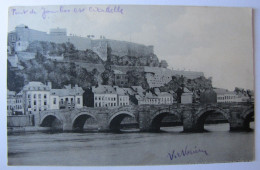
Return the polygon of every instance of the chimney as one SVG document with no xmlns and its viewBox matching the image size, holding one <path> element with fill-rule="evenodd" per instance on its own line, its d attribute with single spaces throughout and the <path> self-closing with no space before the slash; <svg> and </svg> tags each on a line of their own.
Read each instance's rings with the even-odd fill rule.
<svg viewBox="0 0 260 170">
<path fill-rule="evenodd" d="M 52 83 L 50 82 L 48 82 L 47 85 L 51 90 L 52 88 Z"/>
</svg>

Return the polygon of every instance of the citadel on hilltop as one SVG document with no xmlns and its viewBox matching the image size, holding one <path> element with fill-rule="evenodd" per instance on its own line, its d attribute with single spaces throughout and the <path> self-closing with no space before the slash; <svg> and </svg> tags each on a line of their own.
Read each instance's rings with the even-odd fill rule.
<svg viewBox="0 0 260 170">
<path fill-rule="evenodd" d="M 78 36 L 74 35 L 67 35 L 67 30 L 63 28 L 59 28 L 51 29 L 50 30 L 49 34 L 46 32 L 30 29 L 27 25 L 20 25 L 16 27 L 14 31 L 8 33 L 8 46 L 15 49 L 15 51 L 22 51 L 26 50 L 29 44 L 34 41 L 44 41 L 58 43 L 64 43 L 69 42 L 73 44 L 79 50 L 83 50 L 90 49 L 99 55 L 99 56 L 103 61 L 107 61 L 107 48 L 109 47 L 112 49 L 111 54 L 121 57 L 127 55 L 139 57 L 142 56 L 146 56 L 153 53 L 153 46 L 147 46 L 140 44 L 129 42 L 116 40 L 106 39 L 103 35 L 98 39 L 93 39 L 94 37 L 93 35 L 85 37 Z"/>
</svg>

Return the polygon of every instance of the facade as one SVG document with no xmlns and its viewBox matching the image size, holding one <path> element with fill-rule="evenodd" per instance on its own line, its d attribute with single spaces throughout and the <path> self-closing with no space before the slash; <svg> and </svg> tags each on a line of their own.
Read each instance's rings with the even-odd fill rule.
<svg viewBox="0 0 260 170">
<path fill-rule="evenodd" d="M 50 108 L 50 94 L 51 86 L 46 85 L 40 82 L 30 82 L 26 85 L 25 85 L 22 91 L 23 91 L 23 95 L 25 112 L 31 113 L 32 112 L 38 111 L 49 110 Z"/>
<path fill-rule="evenodd" d="M 115 85 L 120 87 L 124 87 L 128 86 L 128 78 L 127 74 L 123 72 L 118 70 L 114 70 L 114 76 L 115 74 L 114 78 L 115 77 L 114 81 Z"/>
<path fill-rule="evenodd" d="M 91 90 L 86 97 L 87 98 L 91 98 L 92 101 L 89 102 L 94 104 L 90 104 L 87 106 L 94 107 L 115 107 L 126 106 L 130 104 L 129 100 L 129 96 L 126 90 L 117 86 L 102 85 L 95 86 L 93 86 Z"/>
<path fill-rule="evenodd" d="M 216 91 L 217 97 L 217 103 L 224 103 L 239 102 L 244 102 L 248 101 L 249 97 L 247 96 L 242 95 L 238 95 L 233 91 L 229 91 L 225 89 L 214 89 L 215 93 Z"/>
<path fill-rule="evenodd" d="M 7 114 L 9 115 L 13 115 L 15 110 L 16 104 L 16 99 L 15 94 L 17 94 L 13 91 L 11 91 L 7 90 Z"/>
<path fill-rule="evenodd" d="M 160 92 L 155 94 L 157 95 L 159 100 L 159 104 L 173 104 L 174 100 L 173 99 L 173 95 L 169 94 L 171 93 L 165 92 Z"/>
<path fill-rule="evenodd" d="M 23 94 L 21 92 L 17 94 L 15 93 L 17 92 L 7 90 L 7 110 L 8 116 L 13 115 L 22 115 L 24 114 L 23 103 Z"/>
<path fill-rule="evenodd" d="M 100 85 L 97 87 L 93 86 L 92 89 L 92 91 L 94 95 L 94 107 L 116 107 L 118 102 L 117 99 L 117 94 L 115 90 L 112 86 L 106 85 Z"/>
<path fill-rule="evenodd" d="M 17 114 L 21 114 L 24 115 L 25 114 L 24 109 L 24 105 L 23 94 L 24 93 L 20 92 L 16 94 L 16 106 L 15 110 Z"/>
<path fill-rule="evenodd" d="M 62 89 L 51 89 L 50 92 L 50 109 L 63 109 L 68 108 L 66 109 L 82 108 L 83 106 L 83 94 L 84 92 L 82 88 L 77 85 L 74 85 L 76 86 L 72 88 L 71 85 L 67 85 L 69 86 L 66 86 Z"/>
<path fill-rule="evenodd" d="M 173 94 L 166 92 L 159 92 L 161 91 L 157 88 L 155 88 L 154 92 L 148 91 L 150 92 L 145 91 L 141 86 L 132 86 L 131 89 L 135 92 L 134 95 L 136 100 L 137 100 L 136 104 L 139 105 L 146 105 L 144 104 L 153 105 L 158 105 L 165 104 L 169 105 L 174 103 L 175 102 L 173 98 Z M 128 90 L 128 91 L 132 92 L 129 90 Z"/>
<path fill-rule="evenodd" d="M 181 103 L 184 104 L 189 104 L 193 102 L 193 93 L 186 88 L 185 89 L 184 87 L 183 92 L 181 96 Z"/>
<path fill-rule="evenodd" d="M 51 81 L 46 85 L 40 82 L 30 82 L 23 87 L 22 91 L 15 95 L 15 92 L 8 91 L 8 95 L 7 102 L 8 105 L 7 109 L 9 114 L 29 114 L 33 112 L 43 111 L 44 110 L 66 109 L 83 108 L 83 94 L 84 92 L 82 88 L 76 85 L 72 89 L 71 85 L 66 86 L 62 89 L 52 89 Z"/>
<path fill-rule="evenodd" d="M 118 86 L 115 86 L 115 89 L 118 96 L 118 101 L 117 105 L 120 106 L 126 106 L 130 104 L 129 99 L 129 95 L 127 94 L 127 90 L 126 92 L 123 88 L 119 88 Z"/>
</svg>

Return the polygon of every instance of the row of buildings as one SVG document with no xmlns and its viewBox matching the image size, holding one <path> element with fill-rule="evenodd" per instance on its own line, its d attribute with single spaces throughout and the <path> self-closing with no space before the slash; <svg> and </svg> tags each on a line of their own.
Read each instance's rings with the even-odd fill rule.
<svg viewBox="0 0 260 170">
<path fill-rule="evenodd" d="M 174 92 L 162 92 L 161 93 L 159 89 L 157 89 L 153 91 L 154 92 L 145 90 L 140 86 L 132 86 L 129 88 L 121 88 L 117 86 L 101 85 L 97 85 L 99 86 L 93 86 L 93 87 L 86 90 L 86 99 L 87 97 L 86 106 L 89 107 L 107 107 L 126 106 L 131 104 L 136 105 L 142 105 L 149 104 L 153 105 L 162 104 L 171 104 L 176 103 L 176 99 L 175 94 Z"/>
<path fill-rule="evenodd" d="M 34 112 L 46 110 L 61 109 L 67 108 L 71 109 L 76 108 L 83 108 L 83 94 L 84 92 L 82 88 L 75 85 L 75 87 L 71 87 L 71 85 L 66 86 L 62 89 L 52 89 L 51 81 L 47 85 L 40 82 L 30 82 L 24 86 L 22 90 L 18 93 L 11 91 L 7 90 L 7 107 L 8 115 L 17 114 L 29 114 L 30 112 Z"/>
<path fill-rule="evenodd" d="M 83 89 L 77 85 L 73 87 L 70 85 L 64 86 L 64 89 L 53 89 L 51 83 L 44 84 L 40 82 L 30 82 L 24 86 L 22 90 L 17 94 L 13 91 L 7 91 L 7 107 L 8 115 L 19 114 L 28 114 L 32 112 L 44 111 L 44 110 L 67 109 L 82 108 L 84 105 L 88 107 L 116 107 L 127 106 L 131 104 L 137 105 L 152 104 L 171 104 L 176 103 L 176 96 L 174 92 L 162 92 L 161 93 L 159 89 L 155 89 L 153 92 L 144 90 L 141 86 L 133 86 L 129 88 L 123 88 L 116 86 L 102 85 L 94 86 L 86 90 L 86 93 L 84 93 Z M 186 97 L 188 93 L 183 93 L 182 103 L 187 103 L 192 102 L 191 99 L 187 101 Z M 192 93 L 190 93 L 190 98 L 192 98 Z M 83 101 L 83 93 L 84 95 L 85 101 Z"/>
<path fill-rule="evenodd" d="M 51 82 L 44 84 L 40 82 L 30 82 L 17 94 L 13 91 L 7 91 L 7 107 L 8 115 L 19 114 L 29 114 L 32 112 L 36 112 L 45 110 L 68 109 L 81 108 L 84 106 L 97 108 L 100 107 L 121 107 L 131 105 L 170 105 L 174 103 L 178 103 L 187 104 L 197 102 L 193 99 L 197 96 L 185 87 L 176 91 L 162 92 L 158 88 L 154 88 L 151 90 L 146 90 L 139 86 L 132 86 L 128 88 L 118 87 L 120 86 L 101 85 L 93 86 L 85 91 L 77 85 L 74 86 L 68 85 L 61 89 L 53 89 Z M 237 94 L 224 89 L 215 89 L 211 90 L 207 90 L 201 93 L 201 103 L 206 103 L 208 102 L 213 103 L 217 102 L 218 103 L 244 102 L 253 101 L 253 96 L 250 97 L 245 94 Z"/>
</svg>

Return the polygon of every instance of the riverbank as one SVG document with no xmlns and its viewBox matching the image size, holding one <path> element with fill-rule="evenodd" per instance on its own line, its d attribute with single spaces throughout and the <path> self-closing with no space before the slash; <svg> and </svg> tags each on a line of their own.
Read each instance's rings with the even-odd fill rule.
<svg viewBox="0 0 260 170">
<path fill-rule="evenodd" d="M 27 126 L 25 127 L 9 127 L 7 128 L 7 132 L 8 134 L 12 133 L 23 132 L 33 132 L 48 131 L 52 129 L 49 127 L 41 127 L 31 126 Z"/>
</svg>

